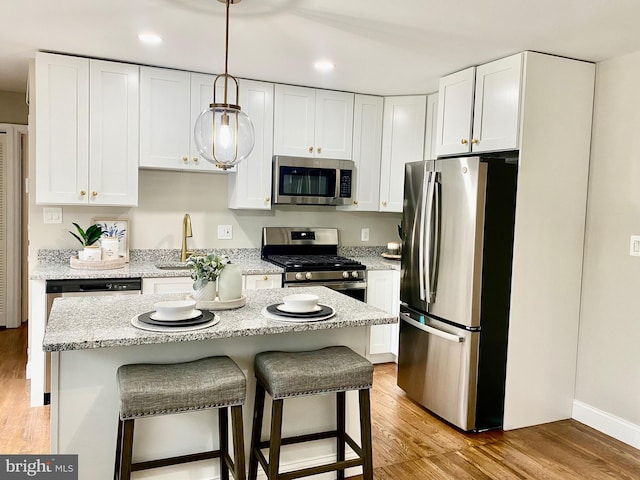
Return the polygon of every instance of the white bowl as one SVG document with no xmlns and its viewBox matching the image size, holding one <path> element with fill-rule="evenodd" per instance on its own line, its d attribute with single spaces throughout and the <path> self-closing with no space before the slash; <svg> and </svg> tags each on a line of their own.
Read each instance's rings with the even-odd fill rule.
<svg viewBox="0 0 640 480">
<path fill-rule="evenodd" d="M 154 304 L 155 313 L 154 318 L 158 320 L 180 320 L 188 318 L 192 313 L 196 305 L 196 300 L 177 300 L 175 301 L 166 301 L 158 302 Z"/>
<path fill-rule="evenodd" d="M 283 297 L 283 301 L 287 310 L 291 312 L 300 312 L 300 313 L 313 311 L 317 306 L 319 298 L 317 295 L 309 294 L 295 294 Z"/>
</svg>

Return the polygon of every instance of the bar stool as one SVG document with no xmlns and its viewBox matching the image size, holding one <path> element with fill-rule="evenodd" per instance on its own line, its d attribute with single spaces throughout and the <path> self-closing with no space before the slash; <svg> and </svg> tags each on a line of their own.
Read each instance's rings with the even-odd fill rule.
<svg viewBox="0 0 640 480">
<path fill-rule="evenodd" d="M 117 372 L 120 403 L 114 479 L 129 480 L 131 472 L 220 457 L 221 479 L 228 480 L 230 470 L 235 480 L 246 480 L 242 418 L 242 408 L 246 394 L 246 379 L 242 371 L 228 356 L 217 356 L 204 358 L 189 362 L 173 364 L 134 364 L 121 366 Z M 214 408 L 218 409 L 219 425 L 219 449 L 210 451 L 136 463 L 132 463 L 134 423 L 136 419 L 162 415 L 166 415 Z M 233 447 L 234 459 L 229 456 L 228 425 L 228 407 L 231 407 Z"/>
<path fill-rule="evenodd" d="M 256 480 L 259 462 L 270 480 L 288 480 L 337 470 L 337 479 L 345 479 L 344 469 L 356 466 L 363 466 L 363 480 L 373 480 L 373 472 L 369 391 L 373 381 L 373 367 L 371 363 L 345 346 L 335 346 L 313 351 L 293 352 L 263 352 L 255 356 L 255 374 L 257 379 L 249 467 L 249 480 Z M 335 430 L 284 438 L 281 437 L 284 399 L 325 393 L 336 392 L 337 417 Z M 337 443 L 337 457 L 334 463 L 278 474 L 281 446 L 317 440 L 336 437 Z M 361 448 L 345 431 L 345 391 L 358 390 L 361 437 Z M 273 399 L 271 421 L 270 438 L 266 441 L 260 441 L 264 413 L 265 389 Z M 345 461 L 345 442 L 356 452 L 357 458 Z M 263 448 L 269 448 L 269 458 L 268 463 L 262 452 Z"/>
</svg>

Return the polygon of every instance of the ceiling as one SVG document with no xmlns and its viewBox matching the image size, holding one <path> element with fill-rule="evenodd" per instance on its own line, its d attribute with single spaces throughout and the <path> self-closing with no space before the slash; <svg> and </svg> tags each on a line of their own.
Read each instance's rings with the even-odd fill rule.
<svg viewBox="0 0 640 480">
<path fill-rule="evenodd" d="M 535 50 L 594 62 L 640 50 L 640 2 L 636 0 L 320 0 L 244 0 L 230 8 L 230 32 L 229 73 L 238 77 L 381 95 L 429 93 L 437 90 L 439 76 L 524 50 Z M 203 72 L 218 73 L 224 70 L 224 4 L 212 0 L 0 0 L 0 90 L 25 92 L 29 57 L 41 50 Z M 155 32 L 163 38 L 163 44 L 154 47 L 142 45 L 136 36 L 143 32 Z M 314 71 L 313 64 L 318 59 L 331 59 L 336 68 L 327 74 Z"/>
</svg>

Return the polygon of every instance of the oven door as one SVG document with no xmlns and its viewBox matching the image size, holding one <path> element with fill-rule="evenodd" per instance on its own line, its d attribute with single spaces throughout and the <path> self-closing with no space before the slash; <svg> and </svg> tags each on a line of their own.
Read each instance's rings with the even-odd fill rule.
<svg viewBox="0 0 640 480">
<path fill-rule="evenodd" d="M 313 282 L 287 283 L 283 284 L 285 288 L 317 286 L 324 286 L 332 289 L 363 302 L 366 302 L 366 297 L 367 281 L 346 282 L 342 281 L 338 281 L 336 282 Z"/>
</svg>

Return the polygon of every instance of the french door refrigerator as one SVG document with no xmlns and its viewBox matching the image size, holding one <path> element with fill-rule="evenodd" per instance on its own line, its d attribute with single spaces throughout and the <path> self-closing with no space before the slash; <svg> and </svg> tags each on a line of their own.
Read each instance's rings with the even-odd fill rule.
<svg viewBox="0 0 640 480">
<path fill-rule="evenodd" d="M 401 300 L 398 372 L 398 385 L 413 399 L 440 417 L 463 430 L 478 431 L 502 426 L 504 406 L 504 393 L 517 171 L 517 159 L 466 157 L 406 163 L 402 229 L 403 243 L 401 266 Z"/>
</svg>

